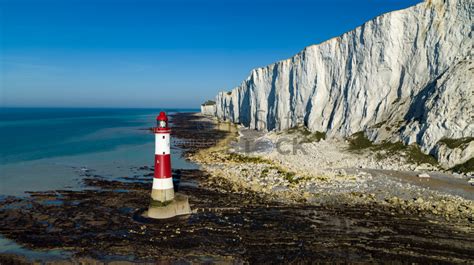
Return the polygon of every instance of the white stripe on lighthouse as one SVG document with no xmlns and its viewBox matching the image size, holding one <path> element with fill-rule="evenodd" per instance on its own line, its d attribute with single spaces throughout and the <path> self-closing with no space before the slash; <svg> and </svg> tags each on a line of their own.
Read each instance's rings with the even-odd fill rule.
<svg viewBox="0 0 474 265">
<path fill-rule="evenodd" d="M 171 177 L 167 178 L 154 178 L 153 181 L 153 185 L 152 189 L 159 190 L 173 189 L 173 181 Z"/>
<path fill-rule="evenodd" d="M 156 133 L 155 136 L 155 154 L 158 155 L 170 154 L 170 134 L 168 133 Z"/>
</svg>

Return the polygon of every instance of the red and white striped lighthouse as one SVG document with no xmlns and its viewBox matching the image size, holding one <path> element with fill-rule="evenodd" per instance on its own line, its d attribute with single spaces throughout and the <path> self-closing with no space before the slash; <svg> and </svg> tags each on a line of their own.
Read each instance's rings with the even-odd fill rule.
<svg viewBox="0 0 474 265">
<path fill-rule="evenodd" d="M 155 159 L 153 185 L 151 197 L 154 201 L 165 202 L 170 201 L 174 199 L 174 191 L 171 167 L 170 144 L 170 134 L 171 130 L 168 126 L 168 118 L 164 112 L 161 112 L 157 117 L 157 127 L 154 128 L 155 140 Z"/>
</svg>

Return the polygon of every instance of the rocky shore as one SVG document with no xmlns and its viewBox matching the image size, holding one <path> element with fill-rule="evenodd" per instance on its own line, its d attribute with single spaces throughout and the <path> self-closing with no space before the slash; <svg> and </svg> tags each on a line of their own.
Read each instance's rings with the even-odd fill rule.
<svg viewBox="0 0 474 265">
<path fill-rule="evenodd" d="M 442 178 L 435 178 L 435 174 L 429 170 L 437 170 L 436 164 L 431 164 L 429 158 L 423 157 L 416 161 L 410 153 L 396 154 L 386 150 L 375 152 L 361 152 L 361 150 L 351 150 L 351 143 L 332 140 L 317 139 L 300 130 L 265 134 L 247 130 L 227 123 L 221 123 L 217 126 L 224 127 L 230 132 L 226 138 L 212 147 L 190 155 L 190 159 L 203 165 L 203 169 L 212 175 L 217 183 L 222 178 L 232 181 L 235 190 L 241 189 L 261 193 L 274 200 L 286 202 L 304 202 L 318 205 L 322 204 L 345 203 L 350 205 L 369 204 L 378 204 L 384 207 L 389 207 L 390 211 L 429 217 L 446 222 L 454 222 L 472 229 L 474 217 L 474 204 L 472 198 L 474 188 L 467 183 L 466 176 L 460 176 L 452 183 Z M 449 187 L 459 192 L 455 194 L 449 193 Z M 414 173 L 407 170 L 419 170 Z M 211 119 L 206 116 L 201 119 Z M 429 178 L 423 178 L 424 174 Z"/>
<path fill-rule="evenodd" d="M 219 123 L 195 114 L 178 114 L 172 117 L 174 146 L 183 149 L 184 156 L 201 164 L 202 170 L 175 169 L 175 177 L 180 179 L 179 191 L 189 196 L 193 214 L 187 217 L 164 221 L 152 221 L 141 218 L 140 213 L 148 207 L 152 167 L 147 165 L 134 169 L 136 175 L 110 179 L 96 175 L 92 169 L 83 172 L 84 191 L 58 190 L 43 192 L 30 192 L 28 197 L 7 197 L 0 200 L 0 232 L 3 236 L 20 244 L 26 248 L 38 251 L 55 250 L 65 253 L 62 259 L 49 261 L 55 263 L 133 262 L 238 264 L 243 263 L 310 263 L 315 261 L 338 262 L 379 262 L 390 261 L 425 263 L 467 263 L 474 248 L 472 213 L 472 201 L 460 197 L 429 193 L 429 197 L 404 198 L 400 196 L 388 197 L 377 189 L 370 190 L 376 175 L 371 180 L 369 174 L 351 175 L 349 171 L 327 174 L 297 171 L 271 157 L 271 152 L 261 155 L 239 153 L 239 130 L 231 124 Z M 0 260 L 2 264 L 20 264 L 35 261 L 18 255 L 2 254 Z M 383 188 L 391 195 L 392 185 Z M 401 184 L 399 191 L 406 189 L 407 185 Z"/>
</svg>

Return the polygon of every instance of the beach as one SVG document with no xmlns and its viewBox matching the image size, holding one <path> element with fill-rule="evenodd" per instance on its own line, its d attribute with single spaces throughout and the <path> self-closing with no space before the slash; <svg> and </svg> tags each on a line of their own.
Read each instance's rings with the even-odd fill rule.
<svg viewBox="0 0 474 265">
<path fill-rule="evenodd" d="M 37 1 L 0 1 L 0 264 L 166 264 L 381 264 L 474 264 L 474 65 L 472 44 L 473 14 L 470 0 L 342 1 L 222 1 L 208 0 L 174 1 Z"/>
<path fill-rule="evenodd" d="M 472 200 L 437 190 L 423 190 L 421 186 L 397 181 L 397 176 L 392 176 L 393 186 L 387 185 L 378 172 L 353 174 L 348 169 L 342 172 L 331 169 L 326 172 L 314 170 L 318 174 L 299 176 L 305 170 L 297 171 L 278 161 L 275 154 L 238 153 L 241 128 L 196 114 L 184 113 L 172 115 L 172 135 L 176 140 L 173 147 L 182 151 L 181 155 L 200 168 L 192 169 L 174 168 L 174 177 L 179 179 L 178 191 L 189 196 L 193 214 L 165 221 L 152 221 L 139 217 L 150 203 L 151 176 L 153 168 L 148 164 L 127 169 L 136 173 L 113 179 L 103 177 L 91 168 L 81 172 L 81 181 L 86 188 L 78 191 L 67 189 L 31 192 L 25 197 L 10 196 L 3 199 L 0 210 L 2 235 L 28 249 L 39 251 L 59 251 L 59 256 L 50 257 L 50 261 L 89 262 L 100 261 L 157 262 L 178 263 L 182 262 L 239 263 L 294 263 L 320 261 L 339 262 L 343 261 L 378 262 L 389 260 L 404 262 L 438 262 L 461 263 L 469 261 L 473 247 Z M 2 261 L 31 261 L 31 257 L 8 253 L 0 255 Z M 409 191 L 397 196 L 393 194 L 412 186 Z M 384 183 L 386 187 L 383 192 L 378 191 Z"/>
</svg>

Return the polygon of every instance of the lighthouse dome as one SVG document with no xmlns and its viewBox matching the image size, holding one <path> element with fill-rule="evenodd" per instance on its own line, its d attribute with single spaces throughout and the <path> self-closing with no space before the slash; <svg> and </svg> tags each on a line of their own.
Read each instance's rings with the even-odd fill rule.
<svg viewBox="0 0 474 265">
<path fill-rule="evenodd" d="M 156 119 L 159 121 L 168 121 L 168 118 L 165 112 L 160 112 Z"/>
</svg>

